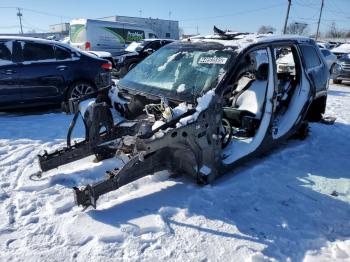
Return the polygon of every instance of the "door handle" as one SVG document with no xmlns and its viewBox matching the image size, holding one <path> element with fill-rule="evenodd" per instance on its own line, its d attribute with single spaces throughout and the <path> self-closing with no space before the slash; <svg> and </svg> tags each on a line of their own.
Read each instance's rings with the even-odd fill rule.
<svg viewBox="0 0 350 262">
<path fill-rule="evenodd" d="M 8 70 L 5 70 L 4 69 L 3 74 L 10 75 L 14 74 L 15 72 L 15 71 L 11 69 L 6 69 Z"/>
<path fill-rule="evenodd" d="M 58 71 L 63 71 L 67 69 L 68 67 L 64 65 L 59 65 L 61 66 L 57 66 L 56 69 L 60 70 Z"/>
</svg>

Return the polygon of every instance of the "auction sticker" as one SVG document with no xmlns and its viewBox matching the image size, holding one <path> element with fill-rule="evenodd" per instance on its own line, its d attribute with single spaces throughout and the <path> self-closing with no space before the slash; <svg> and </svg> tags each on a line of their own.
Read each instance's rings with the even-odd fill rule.
<svg viewBox="0 0 350 262">
<path fill-rule="evenodd" d="M 201 64 L 226 64 L 228 58 L 222 57 L 202 57 L 200 58 L 198 63 Z"/>
</svg>

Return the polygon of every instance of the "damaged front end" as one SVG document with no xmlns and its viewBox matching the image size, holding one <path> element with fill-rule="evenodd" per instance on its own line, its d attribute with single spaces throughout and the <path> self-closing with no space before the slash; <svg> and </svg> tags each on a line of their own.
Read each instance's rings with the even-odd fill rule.
<svg viewBox="0 0 350 262">
<path fill-rule="evenodd" d="M 216 177 L 220 158 L 221 146 L 219 131 L 221 120 L 220 104 L 212 89 L 197 100 L 197 105 L 182 103 L 172 109 L 165 98 L 161 97 L 157 103 L 147 103 L 139 114 L 129 109 L 139 102 L 136 98 L 131 102 L 114 101 L 114 105 L 118 111 L 118 123 L 113 118 L 110 107 L 110 102 L 102 101 L 98 102 L 88 100 L 81 103 L 80 109 L 76 111 L 67 135 L 67 147 L 51 153 L 46 152 L 39 156 L 39 164 L 43 172 L 94 154 L 98 160 L 114 157 L 122 158 L 125 165 L 106 172 L 106 179 L 82 188 L 74 188 L 76 204 L 86 207 L 91 206 L 96 207 L 96 200 L 102 195 L 143 177 L 160 171 L 167 170 L 171 173 L 186 173 L 194 177 L 198 183 L 208 183 Z M 86 132 L 85 140 L 77 143 L 71 143 L 71 135 L 79 115 L 83 116 Z M 129 117 L 133 115 L 133 121 L 123 117 Z"/>
<path fill-rule="evenodd" d="M 68 106 L 75 114 L 67 138 L 67 147 L 52 153 L 46 153 L 39 156 L 39 162 L 43 172 L 94 154 L 98 160 L 114 157 L 123 159 L 124 166 L 106 172 L 106 179 L 91 185 L 81 188 L 74 188 L 76 203 L 85 207 L 92 206 L 96 207 L 96 200 L 102 195 L 145 176 L 167 169 L 171 173 L 185 173 L 194 177 L 198 183 L 209 183 L 218 175 L 221 163 L 221 151 L 223 143 L 222 126 L 222 114 L 223 100 L 215 91 L 229 67 L 229 63 L 235 56 L 234 52 L 217 43 L 205 43 L 196 45 L 186 42 L 182 43 L 171 44 L 159 50 L 156 55 L 149 56 L 122 79 L 117 86 L 111 89 L 107 97 L 99 97 L 94 101 L 88 100 Z M 84 141 L 76 143 L 71 143 L 71 134 L 79 114 L 83 117 L 86 130 L 86 136 Z"/>
</svg>

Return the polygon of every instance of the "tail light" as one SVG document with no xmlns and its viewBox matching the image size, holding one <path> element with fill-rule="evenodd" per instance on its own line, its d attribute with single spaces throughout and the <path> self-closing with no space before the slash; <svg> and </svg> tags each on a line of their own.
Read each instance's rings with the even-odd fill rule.
<svg viewBox="0 0 350 262">
<path fill-rule="evenodd" d="M 89 42 L 85 42 L 85 50 L 89 51 L 91 47 L 91 43 Z"/>
<path fill-rule="evenodd" d="M 109 61 L 108 63 L 104 63 L 100 66 L 104 69 L 107 70 L 112 70 L 112 65 Z"/>
</svg>

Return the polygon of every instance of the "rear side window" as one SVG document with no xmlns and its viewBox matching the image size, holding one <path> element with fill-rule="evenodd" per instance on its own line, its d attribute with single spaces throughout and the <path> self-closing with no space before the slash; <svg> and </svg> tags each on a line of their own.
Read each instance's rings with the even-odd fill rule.
<svg viewBox="0 0 350 262">
<path fill-rule="evenodd" d="M 12 63 L 12 41 L 1 41 L 0 44 L 0 65 L 4 65 Z"/>
<path fill-rule="evenodd" d="M 322 54 L 326 57 L 327 56 L 331 55 L 330 51 L 325 49 L 321 49 Z"/>
<path fill-rule="evenodd" d="M 24 42 L 22 46 L 23 58 L 24 61 L 44 61 L 51 60 L 55 59 L 53 46 L 45 44 L 28 42 Z"/>
<path fill-rule="evenodd" d="M 56 46 L 55 51 L 55 56 L 57 60 L 64 60 L 71 59 L 71 53 L 68 51 L 60 47 Z"/>
<path fill-rule="evenodd" d="M 306 65 L 307 68 L 310 69 L 321 65 L 321 61 L 319 57 L 317 52 L 316 52 L 315 48 L 309 45 L 301 45 L 301 50 L 303 54 Z"/>
</svg>

